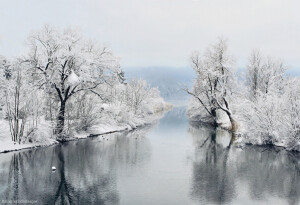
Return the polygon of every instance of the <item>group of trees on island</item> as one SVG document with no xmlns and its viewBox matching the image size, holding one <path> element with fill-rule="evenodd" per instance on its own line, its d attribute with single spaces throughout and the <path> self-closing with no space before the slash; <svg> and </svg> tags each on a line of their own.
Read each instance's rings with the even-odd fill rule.
<svg viewBox="0 0 300 205">
<path fill-rule="evenodd" d="M 164 102 L 160 96 L 157 88 L 150 88 L 144 80 L 134 80 L 126 81 L 118 59 L 109 48 L 101 46 L 97 42 L 88 40 L 82 37 L 78 31 L 70 29 L 61 30 L 50 26 L 45 26 L 44 28 L 31 34 L 26 41 L 28 52 L 11 60 L 1 55 L 0 60 L 0 81 L 1 107 L 3 111 L 3 118 L 8 122 L 12 140 L 19 143 L 32 140 L 39 141 L 39 137 L 46 133 L 51 133 L 59 140 L 63 140 L 75 131 L 85 130 L 98 123 L 98 119 L 108 118 L 107 121 L 114 119 L 117 123 L 131 120 L 135 117 L 141 117 L 152 114 L 163 108 Z"/>
<path fill-rule="evenodd" d="M 210 123 L 216 126 L 228 129 L 240 134 L 245 142 L 253 144 L 273 144 L 290 147 L 297 146 L 297 141 L 299 141 L 300 127 L 300 81 L 299 77 L 292 77 L 285 74 L 287 68 L 281 60 L 263 56 L 259 51 L 253 51 L 249 58 L 248 63 L 242 75 L 238 76 L 234 66 L 234 60 L 228 49 L 227 41 L 223 39 L 219 39 L 217 43 L 209 47 L 203 55 L 196 53 L 192 55 L 191 60 L 192 66 L 196 73 L 197 77 L 191 90 L 186 91 L 193 96 L 188 109 L 188 113 L 192 121 L 201 121 Z"/>
</svg>

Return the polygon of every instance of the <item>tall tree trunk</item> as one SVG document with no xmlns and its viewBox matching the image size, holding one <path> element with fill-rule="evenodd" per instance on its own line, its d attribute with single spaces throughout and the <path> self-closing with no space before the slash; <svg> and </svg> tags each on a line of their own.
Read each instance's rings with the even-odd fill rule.
<svg viewBox="0 0 300 205">
<path fill-rule="evenodd" d="M 231 124 L 231 130 L 232 132 L 236 132 L 238 128 L 238 125 L 235 119 L 233 118 L 231 113 L 230 112 L 226 112 L 230 120 Z"/>
<path fill-rule="evenodd" d="M 65 112 L 66 100 L 62 100 L 61 103 L 61 104 L 58 116 L 58 120 L 57 124 L 56 133 L 60 138 L 63 137 L 62 134 L 64 129 L 65 117 Z"/>
<path fill-rule="evenodd" d="M 217 119 L 216 108 L 212 108 L 211 111 L 212 116 L 213 120 L 213 126 L 216 127 L 218 126 Z"/>
</svg>

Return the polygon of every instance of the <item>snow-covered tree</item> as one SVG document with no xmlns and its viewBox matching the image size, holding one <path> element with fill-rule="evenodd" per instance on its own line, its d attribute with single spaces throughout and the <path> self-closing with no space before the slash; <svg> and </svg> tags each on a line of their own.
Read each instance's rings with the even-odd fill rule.
<svg viewBox="0 0 300 205">
<path fill-rule="evenodd" d="M 216 44 L 212 45 L 207 49 L 205 54 L 201 56 L 197 53 L 192 55 L 191 59 L 192 67 L 196 71 L 197 77 L 192 90 L 187 90 L 187 92 L 193 96 L 198 102 L 205 113 L 205 115 L 202 114 L 202 118 L 214 123 L 214 124 L 218 124 L 218 119 L 217 112 L 221 110 L 221 111 L 225 112 L 230 120 L 232 129 L 236 129 L 233 127 L 237 124 L 234 119 L 230 105 L 232 96 L 233 86 L 235 82 L 235 77 L 233 67 L 233 59 L 228 52 L 227 42 L 223 39 L 219 39 L 219 40 Z"/>
<path fill-rule="evenodd" d="M 12 73 L 11 67 L 11 63 L 6 57 L 2 56 L 0 56 L 0 66 L 1 74 L 2 76 L 0 77 L 3 77 L 7 79 L 9 79 L 11 77 Z"/>
<path fill-rule="evenodd" d="M 246 78 L 246 82 L 249 87 L 250 97 L 252 98 L 256 98 L 258 90 L 259 90 L 260 74 L 263 69 L 263 65 L 262 58 L 259 52 L 257 51 L 253 51 L 249 59 L 249 62 L 247 67 Z"/>
<path fill-rule="evenodd" d="M 251 99 L 255 99 L 259 93 L 262 94 L 266 94 L 270 92 L 276 92 L 282 90 L 284 74 L 286 68 L 281 60 L 275 60 L 270 57 L 266 58 L 261 55 L 259 51 L 253 51 L 249 59 L 246 72 L 246 82 Z"/>
<path fill-rule="evenodd" d="M 141 106 L 141 105 L 146 98 L 150 89 L 147 85 L 145 81 L 140 79 L 141 80 L 134 80 L 136 79 L 129 81 L 127 88 L 127 97 L 130 98 L 126 101 L 134 112 L 135 113 L 137 113 Z"/>
<path fill-rule="evenodd" d="M 93 91 L 99 86 L 105 84 L 112 84 L 123 80 L 123 73 L 120 68 L 118 59 L 116 58 L 108 48 L 99 46 L 97 43 L 85 40 L 78 32 L 69 29 L 61 30 L 47 26 L 46 25 L 43 29 L 30 35 L 28 39 L 30 50 L 29 54 L 25 57 L 25 61 L 28 63 L 31 69 L 32 78 L 36 86 L 54 94 L 59 101 L 59 107 L 56 132 L 62 138 L 65 124 L 65 111 L 68 100 L 78 93 L 85 91 Z"/>
<path fill-rule="evenodd" d="M 9 61 L 5 60 L 5 64 L 2 64 L 1 68 L 2 74 L 5 74 L 0 77 L 1 87 L 1 91 L 2 99 L 4 100 L 5 114 L 9 124 L 10 134 L 11 132 L 12 141 L 20 143 L 24 135 L 25 130 L 25 126 L 27 122 L 29 116 L 30 94 L 32 91 L 27 85 L 26 81 L 25 68 L 24 64 L 19 58 L 13 61 Z"/>
</svg>

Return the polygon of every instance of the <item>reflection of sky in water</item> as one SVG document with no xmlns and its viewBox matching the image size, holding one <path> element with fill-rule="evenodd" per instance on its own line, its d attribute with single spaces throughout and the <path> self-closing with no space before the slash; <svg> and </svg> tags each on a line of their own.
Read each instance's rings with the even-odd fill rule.
<svg viewBox="0 0 300 205">
<path fill-rule="evenodd" d="M 233 204 L 299 204 L 300 182 L 299 155 L 278 149 L 247 147 L 243 150 L 228 146 L 232 135 L 224 130 L 219 130 L 195 124 L 189 123 L 185 114 L 185 108 L 177 107 L 165 114 L 158 124 L 128 133 L 121 133 L 84 140 L 74 141 L 59 145 L 31 150 L 2 154 L 0 156 L 0 199 L 39 200 L 39 204 L 69 203 L 78 204 L 216 204 L 224 203 Z M 56 166 L 56 173 L 51 171 L 51 166 Z"/>
</svg>

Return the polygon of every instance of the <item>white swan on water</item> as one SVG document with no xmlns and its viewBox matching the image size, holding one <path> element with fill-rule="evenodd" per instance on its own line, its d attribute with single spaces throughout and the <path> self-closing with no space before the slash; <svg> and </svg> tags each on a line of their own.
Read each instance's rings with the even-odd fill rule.
<svg viewBox="0 0 300 205">
<path fill-rule="evenodd" d="M 52 166 L 52 171 L 55 171 L 56 169 L 56 167 L 54 166 Z"/>
</svg>

